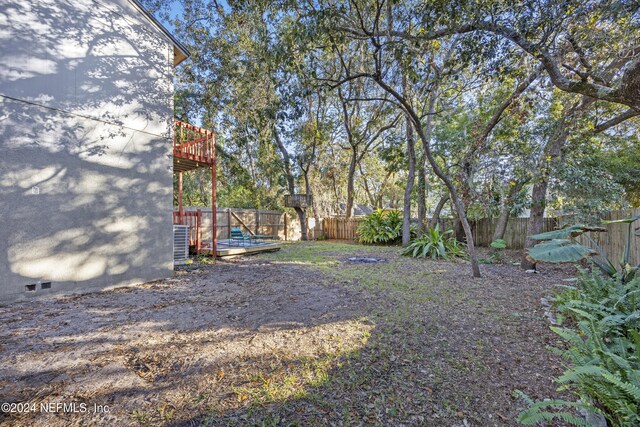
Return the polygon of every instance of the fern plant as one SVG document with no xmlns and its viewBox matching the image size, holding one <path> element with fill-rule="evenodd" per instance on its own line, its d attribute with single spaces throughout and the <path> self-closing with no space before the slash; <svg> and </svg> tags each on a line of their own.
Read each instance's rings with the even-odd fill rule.
<svg viewBox="0 0 640 427">
<path fill-rule="evenodd" d="M 536 402 L 520 390 L 515 390 L 514 396 L 521 399 L 528 405 L 527 409 L 519 414 L 518 421 L 524 425 L 533 425 L 546 422 L 551 423 L 556 421 L 560 421 L 570 425 L 584 427 L 590 427 L 591 425 L 587 420 L 573 413 L 566 411 L 569 409 L 581 409 L 587 411 L 600 411 L 592 405 L 577 402 L 573 402 L 559 399 L 551 400 L 545 400 Z"/>
<path fill-rule="evenodd" d="M 557 412 L 557 408 L 579 407 L 604 416 L 611 426 L 627 427 L 640 425 L 640 277 L 625 283 L 621 277 L 604 277 L 598 272 L 589 273 L 582 271 L 576 286 L 567 288 L 555 298 L 556 308 L 563 317 L 573 321 L 569 326 L 551 328 L 567 343 L 567 348 L 554 350 L 574 365 L 556 379 L 562 389 L 576 393 L 582 403 L 559 401 L 557 406 L 549 405 L 547 401 L 529 402 L 529 408 L 520 414 L 519 420 L 524 424 L 534 424 L 539 421 L 549 421 L 555 417 L 573 425 L 585 425 L 583 420 L 557 415 L 570 412 Z"/>
<path fill-rule="evenodd" d="M 379 208 L 367 216 L 360 224 L 356 232 L 359 242 L 367 244 L 384 244 L 395 243 L 402 237 L 402 218 L 399 211 L 386 211 Z"/>
</svg>

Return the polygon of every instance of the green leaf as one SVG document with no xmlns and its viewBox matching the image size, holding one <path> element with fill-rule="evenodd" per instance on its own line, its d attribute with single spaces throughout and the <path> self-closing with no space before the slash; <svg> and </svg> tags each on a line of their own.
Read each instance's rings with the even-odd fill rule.
<svg viewBox="0 0 640 427">
<path fill-rule="evenodd" d="M 506 241 L 505 241 L 502 239 L 497 239 L 492 242 L 491 242 L 490 246 L 495 249 L 505 249 L 507 246 Z"/>
<path fill-rule="evenodd" d="M 529 238 L 536 240 L 542 240 L 565 239 L 572 237 L 576 237 L 590 231 L 593 232 L 605 232 L 608 230 L 606 228 L 600 227 L 580 225 L 575 225 L 571 226 L 566 226 L 560 229 L 552 231 L 529 236 Z"/>
<path fill-rule="evenodd" d="M 565 239 L 554 239 L 550 241 L 538 244 L 528 250 L 528 256 L 536 262 L 542 261 L 554 263 L 575 262 L 591 255 L 597 254 L 596 251 L 589 247 L 575 243 Z"/>
<path fill-rule="evenodd" d="M 628 223 L 626 224 L 632 223 L 638 220 L 640 220 L 640 215 L 637 216 L 623 219 L 613 220 L 602 221 L 604 225 L 605 224 L 609 224 L 624 223 Z"/>
</svg>

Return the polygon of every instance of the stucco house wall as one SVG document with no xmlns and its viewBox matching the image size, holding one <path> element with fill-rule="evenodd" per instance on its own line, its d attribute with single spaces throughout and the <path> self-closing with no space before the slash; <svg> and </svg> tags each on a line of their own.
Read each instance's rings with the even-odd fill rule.
<svg viewBox="0 0 640 427">
<path fill-rule="evenodd" d="M 4 0 L 0 13 L 0 196 L 0 304 L 50 293 L 83 291 L 88 289 L 131 284 L 172 275 L 172 173 L 173 73 L 175 44 L 129 0 Z"/>
</svg>

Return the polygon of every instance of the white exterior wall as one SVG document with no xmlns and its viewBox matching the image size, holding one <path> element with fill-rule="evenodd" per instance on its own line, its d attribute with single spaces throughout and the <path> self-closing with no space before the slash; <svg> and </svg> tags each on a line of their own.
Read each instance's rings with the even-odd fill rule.
<svg viewBox="0 0 640 427">
<path fill-rule="evenodd" d="M 171 127 L 173 120 L 173 45 L 128 0 L 3 0 L 0 10 L 0 182 L 0 303 L 53 292 L 73 292 L 91 288 L 122 285 L 166 277 L 172 274 L 172 188 Z M 41 282 L 51 282 L 51 290 L 41 290 Z M 36 292 L 27 291 L 26 285 L 36 284 Z"/>
</svg>

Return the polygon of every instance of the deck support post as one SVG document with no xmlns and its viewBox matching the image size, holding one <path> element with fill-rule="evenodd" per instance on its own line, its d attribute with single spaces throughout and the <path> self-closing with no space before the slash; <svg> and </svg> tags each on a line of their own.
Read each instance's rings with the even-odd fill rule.
<svg viewBox="0 0 640 427">
<path fill-rule="evenodd" d="M 215 140 L 215 136 L 211 135 L 212 141 L 213 161 L 211 165 L 212 193 L 211 205 L 212 207 L 212 255 L 215 259 L 217 252 L 217 243 L 216 239 L 217 223 L 216 193 L 216 159 Z"/>
<path fill-rule="evenodd" d="M 196 234 L 196 255 L 200 255 L 202 248 L 202 232 L 201 234 L 202 229 L 201 224 L 202 226 L 202 213 L 201 209 L 197 209 L 196 224 L 196 229 L 197 227 Z"/>
<path fill-rule="evenodd" d="M 183 173 L 179 171 L 178 176 L 178 216 L 179 224 L 183 224 L 184 222 L 183 196 Z"/>
<path fill-rule="evenodd" d="M 174 212 L 174 221 L 179 224 L 187 223 L 194 228 L 191 233 L 196 252 L 200 253 L 203 249 L 202 238 L 202 219 L 201 212 L 194 212 L 197 216 L 192 215 L 190 211 L 185 213 L 183 205 L 183 173 L 200 168 L 208 168 L 211 172 L 212 185 L 211 189 L 212 227 L 212 240 L 211 249 L 212 255 L 216 256 L 217 244 L 216 233 L 217 225 L 216 216 L 217 212 L 216 205 L 216 168 L 215 135 L 212 131 L 200 128 L 175 119 L 173 157 L 174 173 L 178 173 L 178 212 Z M 196 220 L 188 220 L 192 216 Z"/>
</svg>

